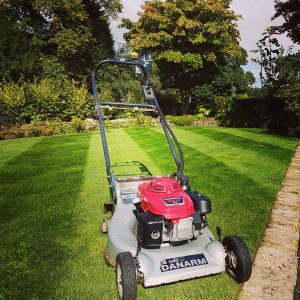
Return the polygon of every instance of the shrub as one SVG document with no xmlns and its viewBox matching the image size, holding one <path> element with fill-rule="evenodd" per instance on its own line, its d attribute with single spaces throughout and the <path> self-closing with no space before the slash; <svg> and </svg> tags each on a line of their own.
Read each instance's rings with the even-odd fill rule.
<svg viewBox="0 0 300 300">
<path fill-rule="evenodd" d="M 85 122 L 79 118 L 77 117 L 73 117 L 71 123 L 73 127 L 76 131 L 77 132 L 79 133 L 84 132 L 86 131 Z"/>
<path fill-rule="evenodd" d="M 0 126 L 6 126 L 10 124 L 16 124 L 21 122 L 21 119 L 15 111 L 7 104 L 0 99 Z"/>
<path fill-rule="evenodd" d="M 63 134 L 73 134 L 78 132 L 74 129 L 74 128 L 71 123 L 64 122 L 60 120 L 55 120 L 57 121 L 50 122 L 46 122 L 43 124 L 47 124 L 49 127 L 49 129 L 53 131 L 53 134 L 58 134 L 56 135 Z"/>
<path fill-rule="evenodd" d="M 7 82 L 4 82 L 0 83 L 0 99 L 6 104 L 13 109 L 17 111 L 20 111 L 25 102 L 26 99 L 25 94 L 25 87 L 24 83 L 21 82 L 16 84 L 15 83 Z"/>
<path fill-rule="evenodd" d="M 152 126 L 154 125 L 154 121 L 152 117 L 145 115 L 141 113 L 139 113 L 138 115 L 137 113 L 136 121 L 138 126 L 142 126 L 143 127 L 148 126 Z"/>
<path fill-rule="evenodd" d="M 229 121 L 228 120 L 228 116 L 232 110 L 233 101 L 230 97 L 220 96 L 216 96 L 215 101 L 217 114 L 216 112 L 216 119 L 220 121 L 222 125 L 227 125 Z"/>
<path fill-rule="evenodd" d="M 112 120 L 106 120 L 104 121 L 105 127 L 109 129 L 116 128 L 125 128 L 138 126 L 142 127 L 149 126 L 156 126 L 157 122 L 158 121 L 150 116 L 145 115 L 139 112 L 135 118 L 131 118 Z"/>
<path fill-rule="evenodd" d="M 136 119 L 128 119 L 120 121 L 118 120 L 104 120 L 105 128 L 109 129 L 118 128 L 124 128 L 133 127 L 137 125 Z"/>
<path fill-rule="evenodd" d="M 25 90 L 23 84 L 16 84 L 12 83 L 2 82 L 0 85 L 0 126 L 11 124 L 15 124 L 21 122 L 21 112 L 25 102 Z"/>
<path fill-rule="evenodd" d="M 65 121 L 70 121 L 73 116 L 84 119 L 93 115 L 92 106 L 93 108 L 93 100 L 89 93 L 85 82 L 81 83 L 74 81 L 70 81 L 65 78 L 47 78 L 40 81 L 36 81 L 32 83 L 21 82 L 15 83 L 6 82 L 0 83 L 0 104 L 1 108 L 0 119 L 0 124 L 16 123 L 22 119 L 29 123 L 32 121 L 50 121 L 58 119 Z M 4 114 L 2 108 L 4 105 L 5 111 L 10 110 L 10 114 Z"/>
<path fill-rule="evenodd" d="M 166 116 L 167 120 L 177 126 L 191 126 L 196 121 L 197 117 L 195 116 L 187 115 L 183 115 L 185 116 Z"/>
<path fill-rule="evenodd" d="M 211 110 L 201 106 L 197 106 L 196 109 L 196 115 L 198 119 L 203 119 L 209 117 Z"/>
</svg>

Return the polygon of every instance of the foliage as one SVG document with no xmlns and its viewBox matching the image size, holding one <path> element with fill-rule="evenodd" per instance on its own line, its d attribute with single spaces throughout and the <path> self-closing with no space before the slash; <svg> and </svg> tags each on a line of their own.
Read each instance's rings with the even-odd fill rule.
<svg viewBox="0 0 300 300">
<path fill-rule="evenodd" d="M 9 139 L 29 137 L 45 136 L 66 134 L 70 134 L 86 132 L 85 122 L 79 118 L 73 117 L 71 122 L 64 122 L 59 120 L 49 121 L 35 121 L 28 124 L 5 126 L 0 127 L 0 140 L 5 139 Z"/>
<path fill-rule="evenodd" d="M 274 83 L 279 87 L 278 89 L 278 93 L 286 97 L 295 97 L 299 95 L 296 85 L 300 82 L 300 52 L 293 54 L 289 54 L 285 56 L 281 56 L 277 58 L 276 63 L 276 70 L 278 74 L 277 80 L 278 81 Z"/>
<path fill-rule="evenodd" d="M 137 124 L 139 126 L 143 127 L 148 126 L 152 126 L 154 125 L 153 118 L 150 116 L 148 116 L 142 113 L 139 113 L 136 118 Z"/>
<path fill-rule="evenodd" d="M 3 125 L 15 123 L 22 121 L 22 110 L 26 101 L 25 88 L 24 84 L 20 83 L 19 84 L 15 84 L 11 82 L 0 82 L 0 102 L 1 106 L 0 115 L 0 125 Z"/>
<path fill-rule="evenodd" d="M 151 117 L 140 114 L 138 114 L 137 117 L 133 118 L 122 119 L 114 120 L 106 120 L 104 121 L 106 129 L 120 128 L 139 127 L 148 127 L 148 126 L 152 127 L 157 125 L 157 122 L 152 118 Z"/>
<path fill-rule="evenodd" d="M 278 75 L 276 71 L 276 62 L 278 57 L 283 55 L 284 51 L 283 47 L 279 43 L 277 39 L 273 36 L 275 32 L 271 26 L 263 32 L 262 37 L 257 43 L 257 49 L 251 51 L 260 55 L 252 60 L 256 63 L 260 65 L 261 69 L 260 74 L 261 84 L 271 88 L 274 80 L 276 79 Z"/>
<path fill-rule="evenodd" d="M 181 116 L 166 116 L 167 120 L 176 126 L 189 126 L 193 125 L 193 123 L 197 120 L 197 116 L 185 115 Z"/>
<path fill-rule="evenodd" d="M 3 60 L 0 69 L 0 80 L 8 77 L 16 82 L 23 75 L 26 80 L 32 80 L 36 76 L 44 76 L 44 69 L 49 70 L 49 62 L 55 61 L 59 68 L 65 70 L 66 74 L 75 79 L 82 78 L 88 75 L 90 70 L 98 61 L 114 54 L 113 47 L 113 42 L 108 23 L 108 16 L 116 16 L 122 7 L 119 0 L 110 1 L 104 0 L 100 1 L 92 0 L 63 1 L 49 0 L 13 0 L 0 2 L 0 26 L 1 30 L 0 43 L 0 54 Z"/>
<path fill-rule="evenodd" d="M 210 112 L 212 111 L 201 106 L 197 106 L 196 111 L 196 115 L 198 119 L 203 119 L 209 117 Z"/>
<path fill-rule="evenodd" d="M 233 96 L 231 97 L 237 96 L 241 94 L 247 93 L 250 86 L 255 83 L 255 78 L 253 74 L 249 71 L 245 72 L 241 67 L 247 64 L 247 53 L 245 49 L 242 49 L 242 53 L 240 57 L 226 58 L 226 65 L 220 69 L 220 73 L 215 77 L 211 85 L 213 90 L 216 95 L 225 96 Z"/>
<path fill-rule="evenodd" d="M 5 139 L 11 139 L 29 137 L 47 136 L 54 135 L 68 134 L 72 134 L 85 131 L 85 127 L 83 128 L 78 126 L 79 120 L 75 123 L 75 122 L 69 123 L 57 120 L 50 122 L 46 121 L 46 122 L 41 121 L 37 122 L 32 122 L 31 124 L 27 124 L 8 126 L 0 128 L 0 140 Z"/>
<path fill-rule="evenodd" d="M 228 8 L 232 0 L 211 0 L 191 1 L 185 0 L 181 1 L 169 0 L 165 1 L 154 0 L 150 1 L 146 1 L 142 8 L 138 22 L 132 22 L 127 19 L 123 19 L 122 26 L 130 31 L 124 35 L 129 44 L 130 48 L 134 50 L 149 51 L 154 53 L 154 59 L 161 74 L 161 79 L 165 86 L 179 88 L 183 105 L 183 113 L 187 113 L 191 97 L 191 90 L 196 85 L 209 81 L 218 69 L 218 66 L 225 64 L 224 57 L 226 56 L 230 57 L 239 56 L 241 52 L 239 45 L 239 34 L 236 23 L 238 16 Z"/>
<path fill-rule="evenodd" d="M 276 100 L 276 97 L 283 97 L 285 102 L 284 106 L 284 110 L 288 112 L 287 119 L 283 125 L 279 120 L 276 121 L 272 120 L 271 127 L 278 128 L 283 132 L 293 135 L 299 136 L 300 132 L 299 123 L 300 125 L 300 97 L 299 99 L 300 91 L 300 52 L 293 54 L 289 52 L 284 56 L 284 49 L 279 44 L 277 39 L 272 36 L 275 33 L 274 28 L 270 28 L 263 34 L 263 38 L 257 43 L 258 49 L 254 51 L 260 53 L 260 57 L 253 60 L 261 65 L 261 71 L 260 75 L 262 84 L 264 85 L 261 91 L 261 97 L 268 97 Z"/>
<path fill-rule="evenodd" d="M 284 22 L 282 25 L 273 27 L 280 33 L 284 33 L 286 32 L 288 37 L 292 39 L 294 43 L 300 44 L 300 33 L 299 29 L 300 23 L 300 9 L 299 0 L 286 0 L 288 1 L 275 0 L 275 8 L 276 12 L 274 16 L 273 15 L 273 19 L 280 17 L 284 17 Z"/>
<path fill-rule="evenodd" d="M 84 120 L 79 119 L 81 118 L 76 117 L 72 117 L 71 123 L 73 127 L 78 133 L 85 132 L 86 130 L 85 124 Z"/>
<path fill-rule="evenodd" d="M 288 135 L 300 137 L 300 132 L 299 128 L 300 120 L 300 105 L 299 98 L 269 97 L 261 97 L 257 98 L 250 98 L 242 100 L 235 99 L 230 104 L 230 109 L 226 110 L 224 108 L 224 113 L 218 116 L 222 126 L 241 127 L 257 127 L 262 128 L 274 133 L 284 135 Z"/>
<path fill-rule="evenodd" d="M 92 115 L 91 107 L 93 106 L 93 102 L 84 82 L 81 84 L 74 81 L 50 78 L 46 78 L 38 82 L 28 83 L 20 81 L 18 83 L 6 82 L 0 83 L 0 101 L 12 111 L 12 116 L 18 116 L 18 120 L 24 120 L 28 123 L 33 120 L 53 120 L 58 119 L 68 121 L 74 116 L 83 119 Z M 4 119 L 1 118 L 0 123 L 5 123 Z M 8 123 L 14 123 L 14 118 Z"/>
<path fill-rule="evenodd" d="M 9 106 L 3 101 L 0 98 L 0 129 L 2 125 L 3 126 L 10 124 L 14 124 L 22 122 L 21 121 L 19 115 Z"/>
<path fill-rule="evenodd" d="M 245 49 L 241 49 L 241 56 L 232 58 L 226 57 L 226 65 L 220 68 L 219 74 L 217 74 L 211 83 L 200 86 L 196 86 L 193 90 L 193 98 L 200 105 L 212 110 L 213 114 L 217 114 L 222 113 L 218 109 L 220 108 L 219 101 L 218 97 L 231 98 L 231 99 L 240 98 L 247 98 L 250 87 L 255 81 L 254 75 L 250 72 L 246 72 L 240 67 L 247 64 L 247 53 Z"/>
<path fill-rule="evenodd" d="M 143 97 L 141 92 L 140 81 L 136 73 L 136 69 L 132 67 L 125 66 L 119 65 L 111 65 L 99 70 L 97 75 L 99 79 L 98 82 L 98 86 L 99 98 L 103 101 L 133 102 L 138 103 L 142 101 Z"/>
<path fill-rule="evenodd" d="M 279 75 L 276 83 L 277 87 L 277 92 L 280 97 L 284 97 L 286 110 L 289 112 L 290 122 L 289 130 L 289 134 L 297 136 L 300 136 L 300 52 L 297 53 L 278 58 L 277 65 Z"/>
<path fill-rule="evenodd" d="M 217 115 L 216 113 L 216 117 L 220 122 L 221 120 L 221 125 L 227 125 L 227 121 L 228 117 L 232 111 L 233 98 L 224 96 L 217 96 L 215 99 L 216 107 Z"/>
</svg>

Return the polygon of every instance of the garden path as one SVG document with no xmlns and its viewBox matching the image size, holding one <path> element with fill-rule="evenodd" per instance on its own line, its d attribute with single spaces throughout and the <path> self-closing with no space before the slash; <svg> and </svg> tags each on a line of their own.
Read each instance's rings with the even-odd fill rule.
<svg viewBox="0 0 300 300">
<path fill-rule="evenodd" d="M 298 144 L 291 163 L 281 188 L 277 195 L 277 199 L 270 215 L 269 222 L 267 226 L 259 248 L 256 254 L 253 266 L 253 272 L 249 281 L 245 283 L 238 296 L 238 300 L 262 299 L 266 300 L 271 299 L 286 300 L 299 299 L 300 295 L 295 287 L 297 276 L 297 265 L 298 267 L 297 253 L 299 237 L 300 196 L 300 144 Z"/>
</svg>

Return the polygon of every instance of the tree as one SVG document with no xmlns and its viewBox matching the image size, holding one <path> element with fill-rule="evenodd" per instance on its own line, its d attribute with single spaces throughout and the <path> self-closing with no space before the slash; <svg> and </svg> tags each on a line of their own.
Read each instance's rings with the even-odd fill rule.
<svg viewBox="0 0 300 300">
<path fill-rule="evenodd" d="M 257 49 L 251 51 L 259 54 L 259 57 L 252 59 L 252 61 L 259 64 L 261 68 L 260 75 L 261 82 L 261 86 L 265 86 L 271 88 L 274 81 L 277 77 L 276 66 L 276 62 L 279 56 L 283 55 L 284 51 L 283 47 L 279 44 L 278 40 L 274 36 L 275 32 L 273 27 L 269 27 L 263 32 L 262 37 L 257 43 Z"/>
<path fill-rule="evenodd" d="M 225 61 L 227 62 L 225 66 L 221 67 L 220 73 L 216 77 L 212 83 L 215 93 L 219 95 L 226 96 L 231 96 L 236 95 L 243 94 L 247 93 L 248 88 L 255 82 L 255 78 L 253 74 L 249 71 L 245 72 L 241 67 L 247 64 L 247 53 L 245 49 L 242 49 L 242 55 L 238 57 L 230 57 Z"/>
<path fill-rule="evenodd" d="M 210 84 L 206 84 L 201 86 L 196 86 L 193 90 L 193 98 L 197 99 L 197 102 L 202 105 L 213 110 L 215 113 L 216 107 L 216 97 L 221 96 L 227 98 L 229 102 L 235 98 L 244 97 L 248 97 L 247 93 L 251 85 L 255 82 L 255 78 L 253 74 L 249 71 L 245 72 L 242 68 L 242 66 L 247 64 L 247 53 L 245 49 L 242 49 L 242 55 L 238 57 L 226 58 L 226 65 L 220 68 L 220 72 L 218 73 Z"/>
<path fill-rule="evenodd" d="M 280 0 L 275 0 L 275 8 L 276 12 L 272 19 L 278 18 L 279 17 L 283 17 L 285 21 L 281 26 L 274 26 L 275 29 L 280 33 L 282 33 L 287 32 L 287 36 L 291 38 L 294 43 L 300 44 L 300 1 L 298 0 L 288 0 L 284 2 Z"/>
<path fill-rule="evenodd" d="M 161 75 L 161 80 L 164 85 L 170 87 L 175 87 L 180 90 L 182 105 L 182 110 L 185 115 L 188 112 L 191 99 L 192 88 L 196 85 L 202 84 L 210 81 L 217 72 L 220 66 L 226 64 L 225 57 L 232 57 L 241 55 L 239 44 L 239 33 L 236 23 L 239 17 L 232 11 L 229 8 L 231 0 L 168 0 L 164 1 L 156 0 L 148 0 L 142 7 L 142 11 L 137 22 L 132 22 L 127 19 L 123 19 L 122 26 L 129 30 L 124 36 L 129 43 L 131 49 L 137 51 L 149 51 L 153 53 L 154 59 Z"/>
<path fill-rule="evenodd" d="M 0 2 L 0 26 L 1 31 L 0 42 L 1 71 L 0 79 L 7 75 L 16 80 L 22 75 L 31 80 L 35 75 L 43 76 L 43 72 L 49 73 L 49 71 L 59 68 L 64 71 L 72 77 L 79 78 L 86 76 L 90 68 L 99 60 L 114 55 L 113 42 L 108 23 L 108 18 L 115 15 L 122 8 L 119 0 L 110 1 L 106 0 L 85 0 L 67 1 L 45 0 L 11 0 Z"/>
<path fill-rule="evenodd" d="M 275 82 L 277 89 L 277 95 L 285 99 L 286 109 L 289 113 L 290 118 L 289 123 L 289 132 L 291 135 L 300 136 L 300 78 L 300 52 L 293 54 L 289 54 L 285 56 L 279 57 L 276 63 L 277 72 L 279 74 L 276 82 Z"/>
</svg>

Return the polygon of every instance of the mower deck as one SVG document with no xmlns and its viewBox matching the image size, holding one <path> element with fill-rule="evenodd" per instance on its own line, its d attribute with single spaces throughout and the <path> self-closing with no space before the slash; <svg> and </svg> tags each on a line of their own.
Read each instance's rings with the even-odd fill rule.
<svg viewBox="0 0 300 300">
<path fill-rule="evenodd" d="M 139 275 L 145 287 L 154 286 L 178 281 L 220 273 L 225 271 L 225 258 L 226 254 L 221 243 L 215 240 L 213 235 L 208 228 L 202 229 L 197 239 L 178 246 L 173 246 L 166 243 L 161 246 L 160 249 L 148 249 L 142 248 L 138 252 L 138 247 L 136 233 L 137 222 L 133 211 L 135 208 L 132 201 L 136 196 L 138 185 L 153 179 L 155 177 L 142 177 L 138 178 L 128 178 L 115 180 L 115 189 L 117 197 L 117 205 L 109 225 L 108 233 L 109 237 L 105 255 L 107 260 L 110 265 L 114 266 L 116 261 L 116 254 L 127 251 L 131 252 L 132 256 L 137 258 Z"/>
</svg>

